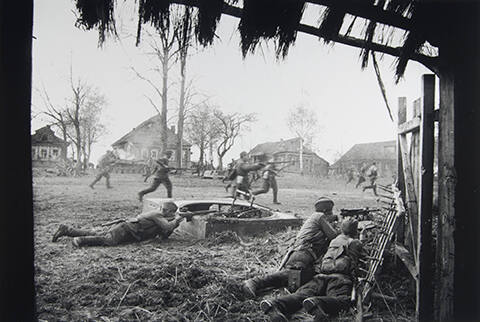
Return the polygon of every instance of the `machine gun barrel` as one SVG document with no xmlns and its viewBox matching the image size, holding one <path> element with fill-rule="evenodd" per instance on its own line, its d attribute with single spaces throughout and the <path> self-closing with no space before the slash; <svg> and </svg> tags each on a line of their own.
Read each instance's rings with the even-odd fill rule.
<svg viewBox="0 0 480 322">
<path fill-rule="evenodd" d="M 294 163 L 294 161 L 273 161 L 269 162 L 266 162 L 266 164 L 281 164 Z"/>
</svg>

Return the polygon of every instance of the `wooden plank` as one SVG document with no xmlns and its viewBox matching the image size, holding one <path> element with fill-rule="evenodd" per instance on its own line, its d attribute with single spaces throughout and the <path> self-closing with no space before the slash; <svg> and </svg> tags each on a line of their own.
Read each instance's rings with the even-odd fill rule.
<svg viewBox="0 0 480 322">
<path fill-rule="evenodd" d="M 438 280 L 436 293 L 435 306 L 438 315 L 435 320 L 440 321 L 448 321 L 453 320 L 454 314 L 453 302 L 454 296 L 454 275 L 455 253 L 454 235 L 455 227 L 455 199 L 456 175 L 454 159 L 454 78 L 446 75 L 441 78 L 440 87 L 439 142 L 438 140 L 439 190 L 439 215 L 437 229 L 437 241 L 436 256 L 437 276 Z"/>
<path fill-rule="evenodd" d="M 420 129 L 421 121 L 420 117 L 415 117 L 410 120 L 405 122 L 398 125 L 398 134 L 405 134 L 411 132 L 417 131 Z"/>
<path fill-rule="evenodd" d="M 401 260 L 405 265 L 414 279 L 417 281 L 418 279 L 418 275 L 414 260 L 412 256 L 408 250 L 402 245 L 398 243 L 395 243 L 395 252 L 396 254 Z"/>
<path fill-rule="evenodd" d="M 415 132 L 411 133 L 410 140 L 410 159 L 416 195 L 417 197 L 419 196 L 420 182 L 421 157 L 420 148 L 420 130 Z M 421 105 L 422 101 L 420 98 L 413 101 L 413 118 L 421 118 Z M 417 226 L 419 222 L 412 223 Z"/>
<path fill-rule="evenodd" d="M 401 152 L 399 140 L 399 136 L 397 136 L 397 147 L 396 145 L 397 153 L 397 187 L 401 192 L 401 196 L 405 198 L 405 184 L 403 172 L 403 168 Z M 398 105 L 397 124 L 403 124 L 406 120 L 406 97 L 398 97 Z M 398 228 L 396 234 L 396 240 L 400 243 L 404 243 L 405 237 L 405 215 L 402 215 L 399 219 Z"/>
<path fill-rule="evenodd" d="M 410 236 L 412 244 L 412 250 L 414 254 L 414 258 L 416 259 L 416 239 L 412 237 L 417 235 L 417 226 L 412 224 L 418 222 L 418 206 L 417 199 L 415 191 L 413 175 L 411 169 L 407 142 L 406 135 L 399 135 L 400 148 L 403 166 L 403 171 L 405 182 L 406 204 L 407 211 L 409 216 L 409 220 Z"/>
<path fill-rule="evenodd" d="M 417 247 L 417 260 L 416 260 L 419 277 L 417 280 L 417 288 L 416 307 L 417 317 L 419 321 L 434 321 L 433 300 L 434 296 L 433 287 L 433 280 L 434 272 L 432 268 L 433 253 L 432 252 L 432 218 L 433 196 L 433 168 L 434 146 L 434 123 L 433 119 L 435 88 L 435 79 L 434 75 L 422 75 L 422 89 L 423 93 L 422 102 L 422 124 L 420 128 L 420 162 L 419 167 L 420 171 L 419 190 L 418 236 Z"/>
</svg>

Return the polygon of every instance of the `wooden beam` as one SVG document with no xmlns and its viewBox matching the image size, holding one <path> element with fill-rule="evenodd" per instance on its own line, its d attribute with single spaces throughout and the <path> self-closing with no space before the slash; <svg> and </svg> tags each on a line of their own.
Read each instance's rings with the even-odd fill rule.
<svg viewBox="0 0 480 322">
<path fill-rule="evenodd" d="M 436 249 L 437 283 L 435 306 L 438 315 L 434 320 L 441 321 L 446 321 L 453 320 L 454 314 L 453 302 L 454 290 L 455 243 L 453 238 L 455 229 L 455 190 L 457 178 L 455 169 L 454 156 L 454 83 L 453 76 L 447 75 L 442 75 L 440 79 L 440 102 L 438 150 L 438 173 L 439 179 L 438 186 L 439 194 L 438 203 L 439 213 L 437 229 L 437 245 Z"/>
<path fill-rule="evenodd" d="M 418 279 L 418 275 L 414 260 L 412 256 L 408 250 L 402 245 L 398 243 L 395 243 L 395 253 L 401 260 L 403 262 L 413 278 L 414 278 L 416 282 Z"/>
<path fill-rule="evenodd" d="M 410 162 L 407 140 L 405 135 L 399 135 L 399 140 L 403 166 L 403 172 L 405 180 L 405 186 L 406 196 L 405 200 L 408 216 L 409 214 L 409 222 L 410 234 L 412 245 L 412 250 L 414 254 L 414 258 L 416 259 L 416 244 L 417 244 L 415 236 L 417 236 L 417 227 L 416 223 L 418 222 L 418 207 L 417 198 L 415 190 L 415 182 L 413 178 L 412 170 Z"/>
<path fill-rule="evenodd" d="M 421 119 L 420 117 L 416 116 L 410 120 L 398 125 L 398 134 L 405 134 L 411 132 L 417 131 L 420 129 Z"/>
<path fill-rule="evenodd" d="M 392 47 L 376 43 L 369 43 L 367 44 L 365 40 L 347 36 L 338 35 L 335 37 L 328 40 L 357 48 L 367 48 L 373 51 L 391 55 L 399 58 L 403 51 L 402 47 Z M 433 72 L 438 73 L 438 57 L 433 57 L 415 53 L 410 56 L 410 59 L 419 62 L 428 68 Z M 300 32 L 316 36 L 321 38 L 325 38 L 319 29 L 319 28 L 304 24 L 299 23 L 297 30 Z M 242 18 L 243 12 L 242 8 L 230 5 L 224 3 L 222 13 L 238 18 Z M 196 7 L 198 7 L 198 0 L 168 0 L 172 3 Z M 373 16 L 373 19 L 379 22 L 381 22 Z"/>
<path fill-rule="evenodd" d="M 397 187 L 401 192 L 402 198 L 405 198 L 405 182 L 403 173 L 403 169 L 401 151 L 399 140 L 399 136 L 397 136 L 397 141 L 396 145 L 397 153 Z M 399 97 L 398 101 L 397 124 L 403 124 L 406 120 L 406 97 Z M 399 219 L 398 229 L 396 235 L 396 241 L 400 243 L 404 243 L 405 237 L 405 213 Z"/>
<path fill-rule="evenodd" d="M 419 276 L 417 280 L 417 288 L 416 307 L 417 317 L 419 321 L 434 321 L 433 300 L 434 296 L 433 287 L 433 280 L 434 272 L 432 268 L 433 261 L 432 244 L 432 219 L 433 197 L 433 168 L 434 146 L 434 122 L 433 118 L 434 108 L 435 86 L 435 75 L 422 75 L 422 89 L 423 93 L 422 102 L 422 124 L 420 128 L 420 152 L 421 150 L 420 165 L 419 206 L 418 234 L 417 253 L 417 265 Z"/>
</svg>

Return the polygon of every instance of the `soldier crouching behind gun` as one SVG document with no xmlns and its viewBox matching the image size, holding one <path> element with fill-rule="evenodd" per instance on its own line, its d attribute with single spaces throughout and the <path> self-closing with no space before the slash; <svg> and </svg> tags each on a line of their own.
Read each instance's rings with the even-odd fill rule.
<svg viewBox="0 0 480 322">
<path fill-rule="evenodd" d="M 341 310 L 348 309 L 351 304 L 351 296 L 352 290 L 355 280 L 358 275 L 358 266 L 360 259 L 366 255 L 365 251 L 360 240 L 357 239 L 358 233 L 358 222 L 354 219 L 348 218 L 342 221 L 341 228 L 342 233 L 330 242 L 329 246 L 318 268 L 319 272 L 312 280 L 299 288 L 295 293 L 279 297 L 272 300 L 265 300 L 261 302 L 260 307 L 269 317 L 271 321 L 288 321 L 287 317 L 304 307 L 307 313 L 313 314 L 315 317 L 314 321 L 325 321 L 329 316 L 338 314 Z"/>
<path fill-rule="evenodd" d="M 297 236 L 293 247 L 286 256 L 287 260 L 284 265 L 285 269 L 282 266 L 277 272 L 250 279 L 244 282 L 243 288 L 246 295 L 253 298 L 257 296 L 259 292 L 268 288 L 278 288 L 287 287 L 289 283 L 289 278 L 292 270 L 298 270 L 305 276 L 306 282 L 313 277 L 313 269 L 315 261 L 319 258 L 321 258 L 327 249 L 328 243 L 339 233 L 329 224 L 335 221 L 336 217 L 332 212 L 334 203 L 330 198 L 322 197 L 315 202 L 315 211 L 303 224 Z"/>
<path fill-rule="evenodd" d="M 118 223 L 106 233 L 101 233 L 96 231 L 75 229 L 62 224 L 52 238 L 52 242 L 56 242 L 59 238 L 64 236 L 73 237 L 72 243 L 75 247 L 88 246 L 111 246 L 142 241 L 152 239 L 158 235 L 164 239 L 168 238 L 175 228 L 177 228 L 184 217 L 176 214 L 177 206 L 172 202 L 166 202 L 162 204 L 161 210 L 153 210 L 148 212 L 142 213 L 134 218 L 123 220 L 118 220 Z"/>
</svg>

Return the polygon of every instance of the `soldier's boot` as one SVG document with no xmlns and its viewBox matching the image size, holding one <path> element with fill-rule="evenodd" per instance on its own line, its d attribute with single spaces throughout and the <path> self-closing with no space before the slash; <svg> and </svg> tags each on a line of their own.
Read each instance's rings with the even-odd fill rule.
<svg viewBox="0 0 480 322">
<path fill-rule="evenodd" d="M 69 228 L 69 227 L 63 224 L 62 223 L 54 234 L 52 238 L 52 242 L 56 242 L 59 238 L 63 236 L 67 236 L 67 235 Z"/>
<path fill-rule="evenodd" d="M 105 237 L 101 236 L 84 236 L 82 237 L 76 237 L 72 240 L 72 244 L 76 247 L 89 246 L 106 246 Z"/>
<path fill-rule="evenodd" d="M 288 322 L 288 321 L 287 317 L 283 314 L 275 303 L 274 301 L 267 300 L 263 300 L 260 304 L 261 309 L 265 314 L 269 316 L 271 322 Z"/>
<path fill-rule="evenodd" d="M 94 185 L 101 179 L 101 176 L 97 176 L 94 180 L 89 186 L 91 189 L 94 189 Z"/>
<path fill-rule="evenodd" d="M 256 297 L 257 295 L 257 281 L 256 283 L 255 279 L 250 279 L 245 281 L 244 281 L 242 286 L 244 292 L 247 297 L 252 299 Z"/>
<path fill-rule="evenodd" d="M 110 183 L 110 179 L 107 175 L 106 180 L 106 187 L 107 189 L 111 189 L 112 187 Z"/>
<path fill-rule="evenodd" d="M 321 304 L 316 297 L 312 297 L 305 299 L 303 302 L 303 306 L 306 312 L 312 315 L 314 315 L 314 321 L 324 321 L 326 320 L 328 316 L 325 312 L 321 306 Z"/>
</svg>

